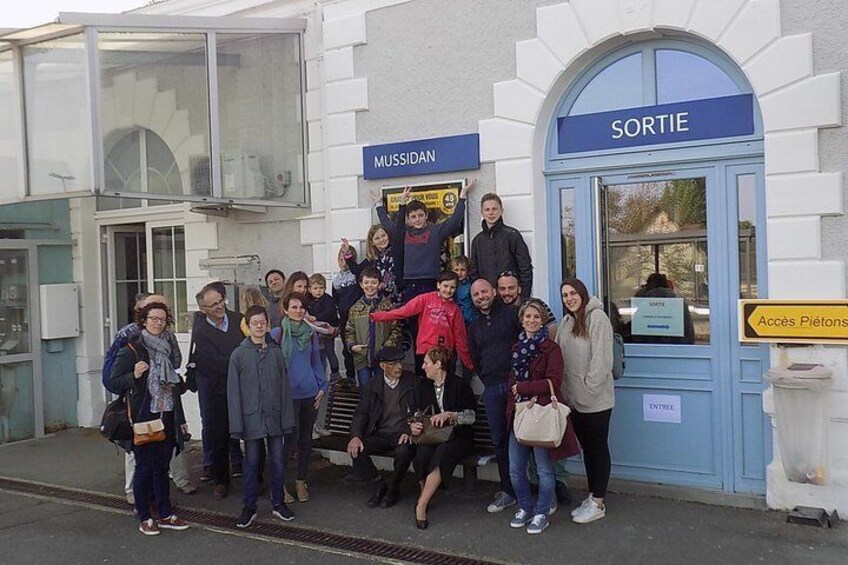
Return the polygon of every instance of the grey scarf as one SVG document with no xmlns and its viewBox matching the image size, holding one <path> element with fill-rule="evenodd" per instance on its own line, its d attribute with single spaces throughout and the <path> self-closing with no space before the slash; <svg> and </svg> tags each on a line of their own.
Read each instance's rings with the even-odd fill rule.
<svg viewBox="0 0 848 565">
<path fill-rule="evenodd" d="M 150 359 L 147 386 L 151 396 L 150 409 L 152 413 L 171 412 L 174 408 L 173 385 L 179 383 L 180 379 L 171 362 L 171 344 L 165 337 L 165 332 L 155 337 L 146 330 L 142 330 L 141 334 L 143 343 L 149 354 Z"/>
</svg>

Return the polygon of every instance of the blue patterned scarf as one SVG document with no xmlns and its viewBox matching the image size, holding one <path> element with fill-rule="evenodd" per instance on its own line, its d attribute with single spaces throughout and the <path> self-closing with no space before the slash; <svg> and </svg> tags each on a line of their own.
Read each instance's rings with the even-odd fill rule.
<svg viewBox="0 0 848 565">
<path fill-rule="evenodd" d="M 525 331 L 521 332 L 516 346 L 512 356 L 512 360 L 511 365 L 517 381 L 527 381 L 530 377 L 529 372 L 529 368 L 532 362 L 541 354 L 540 345 L 548 336 L 548 327 L 544 327 L 531 337 L 528 337 Z M 526 400 L 523 396 L 520 400 Z"/>
</svg>

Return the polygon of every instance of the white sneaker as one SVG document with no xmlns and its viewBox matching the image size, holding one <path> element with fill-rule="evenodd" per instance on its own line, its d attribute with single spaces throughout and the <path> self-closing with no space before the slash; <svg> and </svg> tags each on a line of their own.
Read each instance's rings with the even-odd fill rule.
<svg viewBox="0 0 848 565">
<path fill-rule="evenodd" d="M 579 506 L 571 511 L 571 516 L 574 517 L 578 515 L 589 502 L 592 498 L 591 495 L 585 499 L 581 502 L 580 506 Z"/>
<path fill-rule="evenodd" d="M 577 515 L 572 518 L 573 522 L 580 524 L 586 524 L 600 519 L 605 517 L 605 507 L 602 509 L 594 499 L 590 499 L 588 503 Z"/>
</svg>

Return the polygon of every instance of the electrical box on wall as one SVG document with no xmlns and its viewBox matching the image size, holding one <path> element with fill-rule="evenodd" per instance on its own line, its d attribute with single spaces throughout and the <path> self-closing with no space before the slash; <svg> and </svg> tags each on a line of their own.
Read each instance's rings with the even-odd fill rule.
<svg viewBox="0 0 848 565">
<path fill-rule="evenodd" d="M 49 285 L 40 285 L 40 313 L 41 339 L 56 339 L 76 337 L 80 336 L 79 305 L 78 287 L 74 284 L 53 284 Z"/>
</svg>

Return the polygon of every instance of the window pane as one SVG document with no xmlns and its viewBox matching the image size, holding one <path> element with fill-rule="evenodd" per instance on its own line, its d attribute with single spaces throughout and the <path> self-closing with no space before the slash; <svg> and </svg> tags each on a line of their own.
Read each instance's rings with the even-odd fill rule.
<svg viewBox="0 0 848 565">
<path fill-rule="evenodd" d="M 713 63 L 697 55 L 677 50 L 656 50 L 657 99 L 658 104 L 663 104 L 691 100 L 705 99 L 739 94 L 740 90 L 727 74 Z"/>
<path fill-rule="evenodd" d="M 605 211 L 607 229 L 605 233 L 606 265 L 609 281 L 609 297 L 612 307 L 611 317 L 621 319 L 621 331 L 626 341 L 640 343 L 683 344 L 710 343 L 709 303 L 705 301 L 708 277 L 706 217 L 706 184 L 703 178 L 608 186 L 606 190 Z"/>
<path fill-rule="evenodd" d="M 561 276 L 560 280 L 567 278 L 576 276 L 576 257 L 575 234 L 574 199 L 574 188 L 565 188 L 560 191 L 560 205 L 561 209 L 560 213 L 561 229 Z"/>
<path fill-rule="evenodd" d="M 754 174 L 737 175 L 738 206 L 739 258 L 740 299 L 753 299 L 759 297 L 757 266 L 757 219 L 756 178 Z"/>
<path fill-rule="evenodd" d="M 133 130 L 145 132 L 138 146 L 138 182 L 127 183 L 122 181 L 134 179 L 133 168 L 127 163 L 106 186 L 107 190 L 117 191 L 121 190 L 165 194 L 211 195 L 209 183 L 210 137 L 205 34 L 128 33 L 99 33 L 102 123 L 108 177 L 109 157 Z"/>
<path fill-rule="evenodd" d="M 21 138 L 19 125 L 20 103 L 15 89 L 16 79 L 14 71 L 13 56 L 12 51 L 0 52 L 0 177 L 3 181 L 0 190 L 3 200 L 16 199 L 23 193 L 22 180 L 19 173 L 20 161 Z"/>
<path fill-rule="evenodd" d="M 174 243 L 176 278 L 186 278 L 185 252 L 185 239 L 184 228 L 180 227 L 176 227 L 174 230 Z"/>
<path fill-rule="evenodd" d="M 305 202 L 303 171 L 303 123 L 301 115 L 301 62 L 299 36 L 292 34 L 268 35 L 233 35 L 219 34 L 217 38 L 218 80 L 223 198 L 275 199 L 299 203 Z"/>
<path fill-rule="evenodd" d="M 164 279 L 170 279 L 174 277 L 173 229 L 169 227 L 167 228 L 157 228 L 152 230 L 153 248 L 152 247 L 153 259 L 153 275 L 154 281 L 160 281 Z"/>
<path fill-rule="evenodd" d="M 613 63 L 600 72 L 586 85 L 577 98 L 569 111 L 569 115 L 587 114 L 626 108 L 640 107 L 644 105 L 642 85 L 643 81 L 642 52 L 636 52 Z"/>
<path fill-rule="evenodd" d="M 87 92 L 86 59 L 83 36 L 76 35 L 24 47 L 23 55 L 30 190 L 32 194 L 50 194 L 91 189 L 91 154 L 89 102 Z"/>
<path fill-rule="evenodd" d="M 27 258 L 27 250 L 0 250 L 0 355 L 30 352 L 29 304 Z"/>
</svg>

